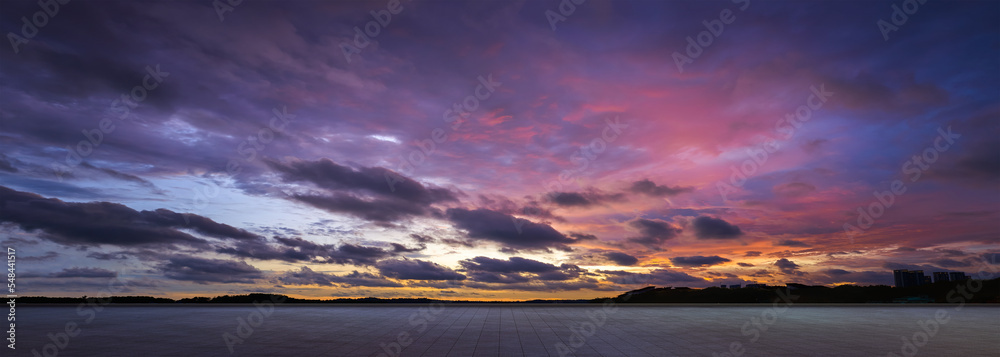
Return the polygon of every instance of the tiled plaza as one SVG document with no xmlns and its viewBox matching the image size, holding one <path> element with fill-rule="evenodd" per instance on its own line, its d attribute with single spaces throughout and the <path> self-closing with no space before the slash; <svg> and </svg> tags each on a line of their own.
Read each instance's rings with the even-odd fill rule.
<svg viewBox="0 0 1000 357">
<path fill-rule="evenodd" d="M 77 306 L 20 306 L 17 311 L 17 353 L 5 348 L 4 355 L 31 356 L 45 356 L 109 356 L 397 356 L 631 356 L 723 356 L 734 351 L 746 356 L 885 356 L 891 353 L 902 356 L 915 352 L 919 356 L 1000 356 L 1000 307 L 966 306 L 958 310 L 953 306 L 794 306 L 782 311 L 766 306 L 620 306 L 616 309 L 605 309 L 600 305 L 565 306 L 477 305 L 403 305 L 383 306 L 329 305 L 325 306 L 279 306 L 268 315 L 248 306 L 108 306 L 91 315 L 86 308 L 78 312 Z M 61 335 L 72 322 L 80 329 L 73 338 Z"/>
</svg>

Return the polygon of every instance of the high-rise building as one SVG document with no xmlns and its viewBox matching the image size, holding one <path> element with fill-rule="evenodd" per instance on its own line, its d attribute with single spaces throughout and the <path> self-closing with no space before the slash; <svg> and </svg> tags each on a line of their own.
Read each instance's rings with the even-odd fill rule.
<svg viewBox="0 0 1000 357">
<path fill-rule="evenodd" d="M 919 286 L 929 282 L 929 277 L 925 277 L 922 270 L 902 270 L 893 270 L 895 286 L 901 288 Z"/>
<path fill-rule="evenodd" d="M 946 282 L 950 281 L 949 274 L 948 272 L 933 272 L 934 282 L 935 283 Z"/>
<path fill-rule="evenodd" d="M 963 272 L 949 272 L 949 277 L 951 281 L 963 281 L 971 278 L 968 276 Z"/>
</svg>

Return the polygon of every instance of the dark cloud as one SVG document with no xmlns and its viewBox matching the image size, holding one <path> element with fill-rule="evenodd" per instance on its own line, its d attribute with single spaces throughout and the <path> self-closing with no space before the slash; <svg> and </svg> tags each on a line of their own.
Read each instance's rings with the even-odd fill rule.
<svg viewBox="0 0 1000 357">
<path fill-rule="evenodd" d="M 690 256 L 688 257 L 674 257 L 670 258 L 671 263 L 676 266 L 695 267 L 699 267 L 715 265 L 732 261 L 729 259 L 718 256 Z"/>
<path fill-rule="evenodd" d="M 722 219 L 706 216 L 699 216 L 692 221 L 692 225 L 694 229 L 696 237 L 700 239 L 732 239 L 740 237 L 743 233 L 739 227 L 731 224 Z"/>
<path fill-rule="evenodd" d="M 166 209 L 151 211 L 137 211 L 120 204 L 104 202 L 75 203 L 14 190 L 0 186 L 0 221 L 16 223 L 22 230 L 44 232 L 39 237 L 67 245 L 96 245 L 105 244 L 123 246 L 158 245 L 169 245 L 178 244 L 194 246 L 205 246 L 208 242 L 180 230 L 191 229 L 199 233 L 216 238 L 249 241 L 260 239 L 257 235 L 198 215 L 177 213 Z"/>
<path fill-rule="evenodd" d="M 743 262 L 739 262 L 736 264 L 742 267 L 752 267 L 755 265 L 748 263 Z"/>
<path fill-rule="evenodd" d="M 397 259 L 395 260 L 384 260 L 377 263 L 376 266 L 383 275 L 396 279 L 411 280 L 465 280 L 466 276 L 454 271 L 454 270 L 432 262 L 413 259 Z"/>
<path fill-rule="evenodd" d="M 609 194 L 593 188 L 581 192 L 551 192 L 546 196 L 546 200 L 555 204 L 561 207 L 587 207 L 608 202 L 615 202 L 624 200 L 625 196 L 622 194 Z"/>
<path fill-rule="evenodd" d="M 297 237 L 292 238 L 274 237 L 274 242 L 257 242 L 240 244 L 230 247 L 221 247 L 216 250 L 217 252 L 245 258 L 252 258 L 262 260 L 280 260 L 290 262 L 310 261 L 320 263 L 331 263 L 349 265 L 374 265 L 377 260 L 393 256 L 398 253 L 395 246 L 392 251 L 377 247 L 373 247 L 350 244 L 342 244 L 338 246 L 319 244 Z M 403 249 L 408 249 L 401 245 Z"/>
<path fill-rule="evenodd" d="M 773 264 L 778 267 L 781 272 L 785 274 L 795 274 L 802 273 L 797 270 L 801 267 L 799 265 L 785 258 L 781 258 Z"/>
<path fill-rule="evenodd" d="M 651 285 L 675 285 L 693 283 L 707 283 L 707 280 L 701 278 L 695 277 L 683 272 L 664 269 L 657 269 L 647 273 L 636 273 L 621 271 L 597 271 L 600 273 L 607 275 L 607 280 L 617 284 L 630 285 L 634 284 Z"/>
<path fill-rule="evenodd" d="M 461 261 L 460 264 L 473 281 L 490 283 L 514 284 L 535 281 L 564 281 L 577 278 L 587 271 L 575 265 L 569 264 L 556 265 L 519 257 L 512 257 L 506 260 L 478 256 L 474 258 Z"/>
<path fill-rule="evenodd" d="M 762 252 L 758 251 L 746 251 L 745 254 L 746 257 L 752 257 L 761 256 L 762 254 Z"/>
<path fill-rule="evenodd" d="M 629 266 L 634 265 L 638 263 L 638 258 L 628 254 L 621 252 L 613 251 L 603 254 L 607 259 L 613 262 L 617 265 L 624 266 Z"/>
<path fill-rule="evenodd" d="M 44 261 L 53 259 L 59 256 L 59 253 L 52 251 L 47 251 L 44 255 L 38 256 L 27 256 L 29 257 L 18 256 L 16 259 L 19 261 Z"/>
<path fill-rule="evenodd" d="M 147 180 L 137 176 L 120 172 L 112 169 L 96 167 L 91 164 L 87 162 L 83 162 L 80 166 L 86 168 L 103 173 L 111 177 L 116 179 L 138 183 L 148 187 L 153 187 L 153 184 Z"/>
<path fill-rule="evenodd" d="M 583 194 L 572 192 L 553 192 L 548 196 L 548 200 L 560 206 L 568 207 L 579 206 L 587 207 L 594 204 L 591 200 L 587 199 Z"/>
<path fill-rule="evenodd" d="M 466 230 L 470 238 L 478 238 L 493 241 L 509 247 L 521 249 L 539 249 L 554 248 L 566 251 L 570 250 L 567 245 L 577 241 L 557 231 L 547 224 L 532 222 L 528 220 L 485 209 L 468 210 L 457 208 L 453 208 L 446 211 L 447 218 L 459 228 Z"/>
<path fill-rule="evenodd" d="M 555 265 L 534 260 L 518 257 L 511 257 L 506 260 L 497 259 L 481 256 L 464 260 L 459 263 L 464 269 L 501 273 L 523 272 L 540 273 L 558 270 L 560 268 Z"/>
<path fill-rule="evenodd" d="M 380 276 L 368 273 L 361 273 L 357 271 L 341 276 L 316 272 L 305 266 L 296 271 L 290 271 L 282 274 L 277 277 L 278 282 L 289 285 L 311 285 L 330 286 L 337 284 L 347 287 L 361 286 L 362 287 L 402 287 L 403 285 Z"/>
<path fill-rule="evenodd" d="M 293 194 L 291 198 L 331 212 L 350 214 L 367 220 L 379 222 L 391 222 L 412 216 L 420 216 L 430 214 L 432 204 L 457 200 L 455 193 L 446 189 L 427 187 L 416 181 L 384 168 L 378 167 L 365 167 L 355 168 L 339 165 L 326 158 L 315 161 L 292 160 L 286 163 L 269 160 L 264 160 L 268 166 L 281 174 L 284 182 L 309 182 L 328 193 L 323 195 L 307 194 Z"/>
<path fill-rule="evenodd" d="M 465 284 L 468 288 L 488 290 L 498 290 L 537 291 L 559 292 L 564 291 L 572 291 L 585 289 L 594 290 L 608 290 L 603 288 L 595 281 L 559 281 L 555 282 L 538 282 L 530 283 L 524 282 L 520 283 L 498 284 L 493 284 L 482 282 L 469 282 Z"/>
<path fill-rule="evenodd" d="M 117 272 L 100 268 L 86 268 L 75 267 L 63 269 L 62 271 L 48 275 L 51 277 L 60 278 L 114 278 L 118 276 Z"/>
<path fill-rule="evenodd" d="M 170 279 L 195 282 L 200 284 L 219 283 L 253 283 L 264 276 L 261 271 L 245 262 L 215 259 L 208 259 L 185 256 L 179 256 L 168 259 L 167 263 L 162 265 L 160 269 L 164 276 Z"/>
<path fill-rule="evenodd" d="M 811 245 L 807 243 L 800 241 L 788 239 L 784 240 L 781 240 L 774 244 L 777 246 L 800 247 L 810 247 Z"/>
<path fill-rule="evenodd" d="M 966 267 L 973 265 L 968 262 L 951 259 L 938 259 L 930 262 L 941 267 L 949 268 Z"/>
<path fill-rule="evenodd" d="M 847 282 L 863 285 L 889 285 L 893 284 L 891 272 L 881 271 L 850 271 L 842 269 L 828 269 L 820 271 L 824 276 L 815 276 L 816 282 L 822 284 L 841 284 Z"/>
<path fill-rule="evenodd" d="M 577 233 L 570 232 L 569 236 L 579 241 L 582 240 L 599 240 L 599 238 L 595 235 L 591 234 Z"/>
<path fill-rule="evenodd" d="M 16 173 L 20 170 L 12 166 L 12 163 L 10 159 L 5 155 L 1 153 L 0 154 L 0 171 L 4 171 L 12 173 Z"/>
<path fill-rule="evenodd" d="M 666 241 L 677 236 L 682 230 L 675 227 L 668 222 L 656 219 L 651 219 L 637 218 L 627 223 L 628 227 L 637 230 L 640 236 L 627 239 L 631 242 L 643 245 L 651 249 L 659 250 L 663 248 L 659 247 Z"/>
<path fill-rule="evenodd" d="M 436 240 L 432 237 L 423 235 L 415 234 L 410 234 L 410 238 L 419 243 L 432 243 Z"/>
<path fill-rule="evenodd" d="M 417 247 L 412 248 L 404 246 L 404 245 L 396 243 L 389 243 L 393 247 L 392 251 L 395 253 L 409 253 L 421 251 L 427 248 L 425 244 L 421 244 Z"/>
<path fill-rule="evenodd" d="M 597 265 L 602 266 L 612 265 L 621 266 L 631 266 L 637 264 L 639 259 L 636 257 L 621 251 L 600 249 L 587 249 L 585 250 L 579 250 L 573 254 L 570 254 L 567 259 L 577 264 L 593 266 Z"/>
<path fill-rule="evenodd" d="M 678 186 L 674 187 L 664 186 L 658 185 L 648 179 L 644 179 L 642 180 L 633 182 L 628 191 L 635 193 L 639 193 L 654 197 L 672 196 L 693 191 L 693 187 L 682 187 Z"/>
</svg>

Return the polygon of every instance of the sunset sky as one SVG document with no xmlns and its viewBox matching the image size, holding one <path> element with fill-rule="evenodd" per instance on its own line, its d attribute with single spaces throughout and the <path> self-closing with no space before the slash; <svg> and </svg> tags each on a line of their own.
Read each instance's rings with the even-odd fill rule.
<svg viewBox="0 0 1000 357">
<path fill-rule="evenodd" d="M 270 292 L 299 297 L 419 297 L 478 300 L 606 297 L 648 285 L 702 287 L 745 283 L 892 284 L 892 269 L 978 272 L 1000 251 L 1000 2 L 928 1 L 914 8 L 901 1 L 605 1 L 382 1 L 204 2 L 68 2 L 52 15 L 33 1 L 3 1 L 0 16 L 6 41 L 0 55 L 0 240 L 16 251 L 19 295 L 96 296 L 117 280 L 129 287 L 120 294 L 180 297 Z"/>
</svg>

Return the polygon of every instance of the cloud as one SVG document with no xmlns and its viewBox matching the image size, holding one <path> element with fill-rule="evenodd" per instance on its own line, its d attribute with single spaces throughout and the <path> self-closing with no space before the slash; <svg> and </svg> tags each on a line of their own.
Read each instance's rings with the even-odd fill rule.
<svg viewBox="0 0 1000 357">
<path fill-rule="evenodd" d="M 261 271 L 245 262 L 215 259 L 208 259 L 186 256 L 170 257 L 167 263 L 162 265 L 160 269 L 164 276 L 170 279 L 195 282 L 200 284 L 219 283 L 253 283 L 264 276 Z"/>
<path fill-rule="evenodd" d="M 138 183 L 148 187 L 153 187 L 154 185 L 149 181 L 137 176 L 120 172 L 112 169 L 95 167 L 91 164 L 87 162 L 83 162 L 80 166 L 86 168 L 97 171 L 101 172 L 111 177 L 116 179 Z"/>
<path fill-rule="evenodd" d="M 560 268 L 555 265 L 534 260 L 518 257 L 511 257 L 506 260 L 497 259 L 481 256 L 464 260 L 458 263 L 465 269 L 483 271 L 502 273 L 523 272 L 540 273 L 558 270 Z"/>
<path fill-rule="evenodd" d="M 38 237 L 66 245 L 98 245 L 103 244 L 123 246 L 166 245 L 180 244 L 191 246 L 207 246 L 207 241 L 184 232 L 180 229 L 190 229 L 208 236 L 222 239 L 240 241 L 251 241 L 261 239 L 257 235 L 198 215 L 177 213 L 166 209 L 137 211 L 120 204 L 105 202 L 74 203 L 52 198 L 45 198 L 36 194 L 16 191 L 0 185 L 0 221 L 16 223 L 22 230 L 44 232 Z"/>
<path fill-rule="evenodd" d="M 638 261 L 638 258 L 628 254 L 622 252 L 612 251 L 604 254 L 605 257 L 616 264 L 616 265 L 627 266 L 635 265 Z"/>
<path fill-rule="evenodd" d="M 682 230 L 675 227 L 668 222 L 656 219 L 651 219 L 637 218 L 627 223 L 627 226 L 638 231 L 641 236 L 629 238 L 630 242 L 640 244 L 655 250 L 662 250 L 660 246 L 668 240 L 677 236 Z"/>
<path fill-rule="evenodd" d="M 810 184 L 801 182 L 790 182 L 792 183 L 787 183 L 776 185 L 772 188 L 772 192 L 779 196 L 790 197 L 801 197 L 811 192 L 816 190 L 816 187 Z"/>
<path fill-rule="evenodd" d="M 466 276 L 456 272 L 451 269 L 435 263 L 427 261 L 412 259 L 398 259 L 396 260 L 385 260 L 381 261 L 376 264 L 377 269 L 385 276 L 397 279 L 410 280 L 465 280 Z"/>
<path fill-rule="evenodd" d="M 631 284 L 654 285 L 669 285 L 693 283 L 707 283 L 708 281 L 704 279 L 692 276 L 683 272 L 664 269 L 657 269 L 647 273 L 637 273 L 622 271 L 597 271 L 608 276 L 607 280 L 617 284 L 629 285 Z"/>
<path fill-rule="evenodd" d="M 785 274 L 801 274 L 798 270 L 800 267 L 799 265 L 785 258 L 781 258 L 773 264 L 778 267 L 781 272 Z"/>
<path fill-rule="evenodd" d="M 64 268 L 63 270 L 47 275 L 48 277 L 59 278 L 114 278 L 118 276 L 118 273 L 114 271 L 100 268 L 88 268 L 75 267 L 71 268 Z"/>
<path fill-rule="evenodd" d="M 44 261 L 53 259 L 59 256 L 59 253 L 52 251 L 47 251 L 44 255 L 38 256 L 27 256 L 29 257 L 18 256 L 16 259 L 19 261 Z"/>
<path fill-rule="evenodd" d="M 966 267 L 973 265 L 968 262 L 961 261 L 950 259 L 944 258 L 946 259 L 939 259 L 931 261 L 930 263 L 935 264 L 939 266 L 947 268 Z"/>
<path fill-rule="evenodd" d="M 430 208 L 432 204 L 457 200 L 455 193 L 446 189 L 429 187 L 395 172 L 381 167 L 367 167 L 353 168 L 340 165 L 328 159 L 324 158 L 314 161 L 292 160 L 286 163 L 265 159 L 264 162 L 271 168 L 280 173 L 283 181 L 290 183 L 308 182 L 325 191 L 327 194 L 293 194 L 291 198 L 331 212 L 348 214 L 376 222 L 391 222 L 412 216 L 423 216 L 433 212 Z"/>
<path fill-rule="evenodd" d="M 755 265 L 748 263 L 743 262 L 739 262 L 736 264 L 742 267 L 752 267 Z"/>
<path fill-rule="evenodd" d="M 559 266 L 521 257 L 512 257 L 505 260 L 480 256 L 464 260 L 459 263 L 468 273 L 473 281 L 492 283 L 514 284 L 535 281 L 564 281 L 574 279 L 585 273 L 584 269 L 572 264 L 563 264 Z"/>
<path fill-rule="evenodd" d="M 4 171 L 12 173 L 16 173 L 20 170 L 12 166 L 12 163 L 7 156 L 1 153 L 0 154 L 0 171 Z"/>
<path fill-rule="evenodd" d="M 593 188 L 581 192 L 552 192 L 546 195 L 546 200 L 555 204 L 561 207 L 587 207 L 608 202 L 622 201 L 626 197 L 622 194 L 609 194 Z"/>
<path fill-rule="evenodd" d="M 800 241 L 788 239 L 784 240 L 781 240 L 774 244 L 777 246 L 800 247 L 810 247 L 811 245 L 807 243 Z"/>
<path fill-rule="evenodd" d="M 732 261 L 729 259 L 718 256 L 690 256 L 688 257 L 674 257 L 670 258 L 671 263 L 676 266 L 695 267 L 699 267 L 715 265 Z"/>
<path fill-rule="evenodd" d="M 694 187 L 683 187 L 677 186 L 673 187 L 657 185 L 648 179 L 644 179 L 642 180 L 633 182 L 629 189 L 630 192 L 644 194 L 653 197 L 673 196 L 678 194 L 692 192 Z"/>
<path fill-rule="evenodd" d="M 758 251 L 746 251 L 745 254 L 746 257 L 752 257 L 761 256 L 762 254 L 762 252 Z"/>
<path fill-rule="evenodd" d="M 568 251 L 568 245 L 577 241 L 557 231 L 547 224 L 532 222 L 528 220 L 485 209 L 470 210 L 458 208 L 453 208 L 446 211 L 446 217 L 459 228 L 467 231 L 469 237 L 489 240 L 513 248 L 534 250 L 552 248 Z"/>
<path fill-rule="evenodd" d="M 721 219 L 707 216 L 699 216 L 692 221 L 692 225 L 694 229 L 696 237 L 700 239 L 732 239 L 740 237 L 743 233 L 738 226 L 733 225 Z"/>
<path fill-rule="evenodd" d="M 280 260 L 289 262 L 310 261 L 320 263 L 331 263 L 349 265 L 373 265 L 378 260 L 396 255 L 399 251 L 395 248 L 391 251 L 382 248 L 357 245 L 344 243 L 338 246 L 332 245 L 322 245 L 297 237 L 292 238 L 274 237 L 274 242 L 258 242 L 238 244 L 234 246 L 217 248 L 217 252 L 245 258 L 252 258 L 262 260 Z"/>
<path fill-rule="evenodd" d="M 294 285 L 310 285 L 331 286 L 334 284 L 339 284 L 345 287 L 402 287 L 403 285 L 380 276 L 368 273 L 361 273 L 357 271 L 341 276 L 316 272 L 306 266 L 302 266 L 299 271 L 289 271 L 282 274 L 277 277 L 278 281 L 283 284 Z"/>
</svg>

